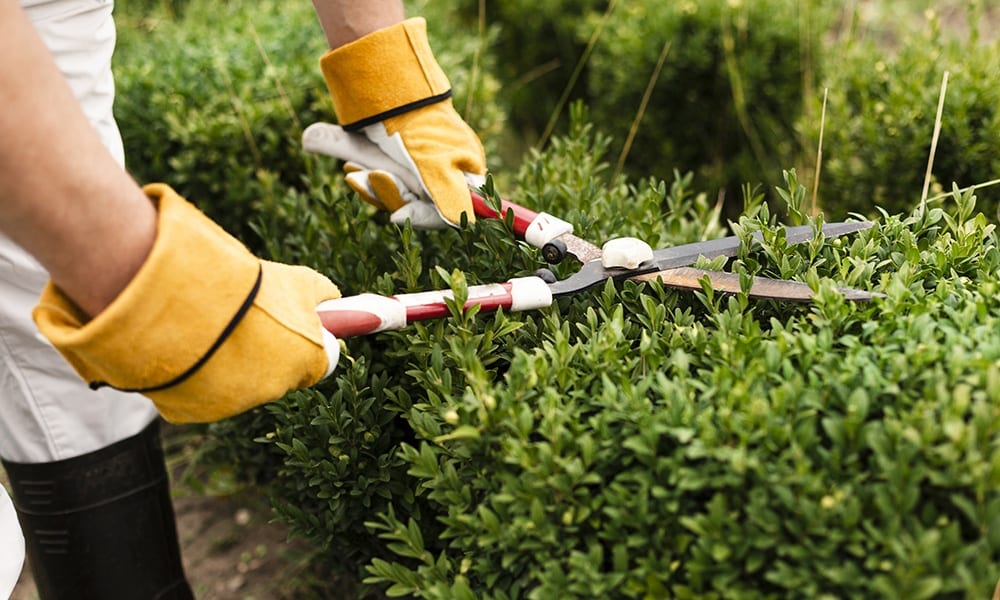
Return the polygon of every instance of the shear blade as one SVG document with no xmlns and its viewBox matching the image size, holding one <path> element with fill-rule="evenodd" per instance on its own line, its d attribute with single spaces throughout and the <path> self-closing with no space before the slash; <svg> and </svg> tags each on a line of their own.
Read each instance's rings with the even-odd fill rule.
<svg viewBox="0 0 1000 600">
<path fill-rule="evenodd" d="M 636 269 L 604 268 L 599 259 L 594 259 L 585 263 L 577 273 L 565 279 L 549 285 L 554 297 L 576 293 L 600 284 L 609 279 L 619 280 L 630 279 L 643 281 L 663 277 L 664 283 L 669 285 L 668 280 L 675 282 L 672 286 L 684 289 L 701 289 L 700 278 L 708 275 L 714 289 L 724 292 L 736 293 L 741 291 L 738 275 L 730 273 L 692 269 L 671 273 L 696 263 L 701 258 L 731 257 L 737 254 L 741 241 L 736 235 L 720 238 L 656 250 L 652 259 Z M 755 277 L 755 283 L 750 292 L 753 297 L 805 302 L 812 299 L 813 293 L 805 283 Z M 867 221 L 826 223 L 819 232 L 826 238 L 833 238 L 870 228 L 875 224 Z M 785 237 L 788 244 L 800 244 L 812 239 L 817 235 L 813 226 L 785 227 Z M 878 296 L 867 292 L 845 288 L 840 292 L 851 300 L 866 301 Z M 762 235 L 755 233 L 754 237 L 760 241 Z M 692 273 L 699 274 L 692 279 Z"/>
<path fill-rule="evenodd" d="M 706 270 L 687 267 L 671 269 L 634 276 L 630 280 L 643 282 L 660 280 L 664 286 L 684 290 L 701 290 L 703 281 L 707 280 L 712 289 L 724 293 L 736 294 L 742 292 L 740 277 L 732 273 Z M 801 282 L 760 277 L 753 277 L 750 289 L 747 292 L 750 297 L 795 302 L 811 302 L 814 297 L 814 291 L 806 284 Z M 840 288 L 836 290 L 848 300 L 862 302 L 870 301 L 883 295 L 851 288 Z"/>
</svg>

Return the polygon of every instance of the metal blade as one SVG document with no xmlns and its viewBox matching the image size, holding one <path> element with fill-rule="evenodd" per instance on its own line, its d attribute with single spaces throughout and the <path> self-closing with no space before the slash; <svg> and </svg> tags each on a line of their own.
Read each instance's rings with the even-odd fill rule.
<svg viewBox="0 0 1000 600">
<path fill-rule="evenodd" d="M 660 270 L 692 265 L 702 256 L 710 259 L 721 256 L 731 257 L 736 255 L 739 247 L 739 239 L 736 235 L 658 250 L 654 252 L 654 260 Z M 823 224 L 821 232 L 826 238 L 838 237 L 873 227 L 875 223 L 867 221 L 839 222 Z M 786 240 L 790 244 L 799 244 L 811 240 L 815 235 L 812 226 L 785 227 Z M 762 236 L 758 233 L 753 234 L 756 239 L 761 240 Z"/>
<path fill-rule="evenodd" d="M 737 274 L 686 267 L 681 267 L 661 271 L 632 276 L 630 280 L 643 282 L 660 280 L 664 286 L 677 289 L 690 290 L 702 290 L 701 282 L 706 277 L 712 289 L 719 292 L 733 294 L 741 292 L 740 278 Z M 801 282 L 760 277 L 754 277 L 748 293 L 749 297 L 796 302 L 811 302 L 815 295 L 808 285 Z M 848 300 L 862 302 L 866 302 L 885 295 L 851 288 L 837 288 L 839 292 Z"/>
<path fill-rule="evenodd" d="M 567 278 L 549 284 L 553 297 L 557 297 L 576 293 L 600 284 L 610 279 L 618 280 L 659 270 L 658 266 L 652 262 L 643 265 L 636 269 L 614 268 L 606 269 L 598 258 L 583 265 L 579 271 Z"/>
<path fill-rule="evenodd" d="M 560 240 L 565 244 L 567 253 L 572 255 L 582 264 L 602 257 L 602 250 L 592 243 L 576 236 L 572 234 L 564 234 L 557 237 L 556 239 Z"/>
<path fill-rule="evenodd" d="M 738 236 L 730 236 L 722 238 L 694 243 L 654 251 L 654 258 L 636 269 L 612 268 L 605 268 L 598 258 L 585 263 L 577 273 L 563 280 L 554 282 L 549 285 L 554 297 L 576 293 L 602 283 L 609 279 L 621 280 L 652 273 L 690 266 L 703 256 L 710 259 L 721 256 L 731 257 L 736 255 L 740 244 Z M 874 222 L 860 221 L 858 222 L 825 223 L 821 231 L 825 238 L 833 238 L 874 227 Z M 816 235 L 812 226 L 798 226 L 785 228 L 786 239 L 789 244 L 799 244 L 810 240 Z M 755 232 L 754 237 L 761 240 L 760 234 Z"/>
</svg>

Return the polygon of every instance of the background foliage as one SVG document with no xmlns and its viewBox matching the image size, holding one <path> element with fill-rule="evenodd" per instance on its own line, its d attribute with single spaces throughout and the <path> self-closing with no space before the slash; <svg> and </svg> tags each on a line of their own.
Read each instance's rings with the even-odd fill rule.
<svg viewBox="0 0 1000 600">
<path fill-rule="evenodd" d="M 577 19 L 558 2 L 487 3 L 482 26 L 457 2 L 411 3 L 408 11 L 427 16 L 435 52 L 456 86 L 456 104 L 489 145 L 499 193 L 577 224 L 577 234 L 597 241 L 628 234 L 661 246 L 760 230 L 763 244 L 746 243 L 736 260 L 702 265 L 806 281 L 819 292 L 814 305 L 790 305 L 623 283 L 561 300 L 549 310 L 513 315 L 461 314 L 399 332 L 352 339 L 334 377 L 313 389 L 213 426 L 206 432 L 203 466 L 222 469 L 270 493 L 276 514 L 317 547 L 317 568 L 359 580 L 343 597 L 383 594 L 436 598 L 749 597 L 984 597 L 993 589 L 1000 560 L 1000 371 L 998 254 L 994 207 L 957 188 L 993 179 L 992 154 L 982 150 L 993 125 L 993 91 L 985 82 L 995 59 L 982 39 L 952 39 L 932 30 L 926 43 L 873 44 L 847 32 L 843 12 L 817 5 L 807 14 L 769 2 L 629 3 L 609 12 L 603 3 L 584 3 Z M 167 180 L 267 258 L 307 264 L 327 273 L 348 294 L 370 291 L 387 294 L 450 287 L 460 299 L 465 286 L 529 274 L 544 264 L 535 250 L 514 241 L 504 222 L 479 222 L 467 229 L 426 233 L 396 228 L 346 191 L 335 164 L 302 154 L 297 144 L 302 126 L 332 116 L 315 60 L 325 50 L 309 6 L 293 2 L 119 2 L 118 109 L 132 171 L 142 180 Z M 935 175 L 947 195 L 917 209 L 940 72 L 929 58 L 948 52 L 956 74 Z M 822 223 L 849 210 L 873 215 L 877 227 L 849 238 L 788 247 L 779 224 Z M 810 181 L 821 84 L 831 89 L 820 217 L 812 215 Z M 670 34 L 670 53 L 629 156 L 651 161 L 620 173 L 616 165 L 665 39 Z M 571 72 L 552 85 L 544 64 L 575 65 L 600 23 L 603 30 L 573 93 L 565 94 Z M 836 284 L 883 291 L 885 301 L 853 306 L 832 292 Z M 568 106 L 544 148 L 522 153 L 565 97 Z M 721 180 L 748 184 L 716 203 Z M 530 34 L 551 20 L 555 35 Z"/>
<path fill-rule="evenodd" d="M 833 12 L 817 3 L 790 0 L 673 2 L 641 2 L 544 0 L 487 3 L 487 19 L 501 29 L 492 48 L 500 58 L 498 72 L 509 95 L 511 117 L 522 135 L 546 137 L 552 130 L 565 132 L 567 120 L 551 120 L 562 99 L 582 99 L 591 107 L 593 121 L 615 138 L 613 162 L 642 178 L 653 172 L 665 178 L 675 169 L 695 172 L 697 186 L 728 191 L 734 213 L 739 211 L 739 189 L 745 182 L 778 184 L 781 169 L 803 150 L 793 125 L 813 93 L 811 85 L 820 69 L 819 37 Z"/>
<path fill-rule="evenodd" d="M 934 166 L 935 195 L 949 191 L 953 182 L 965 187 L 992 181 L 1000 171 L 1000 164 L 993 148 L 1000 134 L 1000 98 L 996 83 L 1000 68 L 1000 39 L 988 37 L 994 29 L 982 3 L 971 3 L 968 13 L 956 15 L 929 10 L 916 24 L 904 20 L 895 37 L 887 41 L 885 35 L 845 34 L 830 50 L 840 58 L 828 71 L 829 108 L 826 132 L 821 203 L 842 214 L 848 211 L 869 212 L 874 205 L 893 211 L 907 211 L 920 200 L 943 76 L 947 70 L 949 81 Z M 1000 201 L 996 188 L 988 187 L 978 191 L 983 210 L 995 220 Z M 819 121 L 805 119 L 800 123 L 810 139 L 818 139 Z M 955 36 L 957 26 L 968 32 L 962 36 Z M 888 45 L 889 51 L 878 50 Z"/>
</svg>

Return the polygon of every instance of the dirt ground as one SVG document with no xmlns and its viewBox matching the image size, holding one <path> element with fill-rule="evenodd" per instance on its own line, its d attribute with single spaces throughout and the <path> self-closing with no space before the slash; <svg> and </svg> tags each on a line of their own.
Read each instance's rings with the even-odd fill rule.
<svg viewBox="0 0 1000 600">
<path fill-rule="evenodd" d="M 198 600 L 269 600 L 287 596 L 287 585 L 299 562 L 305 558 L 305 549 L 299 544 L 286 542 L 286 528 L 270 522 L 270 510 L 260 498 L 185 495 L 175 498 L 174 503 L 185 571 Z M 37 600 L 38 596 L 27 565 L 10 600 Z"/>
</svg>

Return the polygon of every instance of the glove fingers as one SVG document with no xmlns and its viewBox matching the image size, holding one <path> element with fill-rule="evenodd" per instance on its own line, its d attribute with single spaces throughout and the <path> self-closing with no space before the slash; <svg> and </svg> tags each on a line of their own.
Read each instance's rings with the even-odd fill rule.
<svg viewBox="0 0 1000 600">
<path fill-rule="evenodd" d="M 313 123 L 303 133 L 303 148 L 310 152 L 331 156 L 346 162 L 345 171 L 350 164 L 352 170 L 380 170 L 389 172 L 402 179 L 413 192 L 418 193 L 421 188 L 415 165 L 400 162 L 384 152 L 382 148 L 363 134 L 348 132 L 339 126 L 326 123 Z"/>
<path fill-rule="evenodd" d="M 387 120 L 381 123 L 365 128 L 364 133 L 397 163 L 406 164 L 419 176 L 420 188 L 435 203 L 442 218 L 455 225 L 460 224 L 462 212 L 466 213 L 470 222 L 475 220 L 465 174 L 486 176 L 485 153 L 479 139 L 469 126 L 459 117 L 449 102 L 441 102 Z M 409 189 L 415 189 L 408 180 Z"/>
<path fill-rule="evenodd" d="M 444 220 L 433 203 L 425 201 L 415 201 L 407 204 L 391 214 L 390 221 L 399 226 L 403 226 L 408 220 L 415 229 L 432 230 L 438 230 L 450 227 L 449 223 Z"/>
<path fill-rule="evenodd" d="M 450 223 L 458 226 L 461 222 L 463 213 L 465 213 L 469 222 L 475 221 L 468 182 L 466 178 L 466 174 L 453 168 L 446 164 L 426 164 L 423 169 L 422 174 L 440 217 Z"/>
<path fill-rule="evenodd" d="M 369 171 L 365 170 L 358 170 L 347 174 L 345 180 L 350 187 L 366 202 L 380 210 L 388 210 L 377 196 L 369 181 Z"/>
<path fill-rule="evenodd" d="M 368 177 L 369 183 L 376 196 L 387 210 L 393 213 L 413 201 L 420 202 L 419 198 L 398 178 L 391 173 L 384 171 L 370 171 Z"/>
<path fill-rule="evenodd" d="M 410 202 L 420 202 L 419 198 L 410 191 L 401 180 L 390 173 L 383 171 L 372 171 L 359 169 L 348 173 L 345 179 L 350 187 L 356 191 L 362 199 L 379 209 L 394 212 Z"/>
<path fill-rule="evenodd" d="M 367 139 L 364 135 L 352 133 L 345 130 L 340 126 L 322 122 L 318 122 L 307 127 L 302 133 L 302 147 L 308 152 L 330 156 L 341 160 L 355 162 L 371 166 L 377 164 L 382 154 L 378 147 Z"/>
<path fill-rule="evenodd" d="M 306 339 L 322 345 L 327 357 L 328 365 L 321 379 L 332 373 L 339 359 L 340 345 L 336 338 L 322 327 L 317 330 L 318 316 L 310 310 L 326 300 L 341 298 L 340 290 L 327 277 L 304 266 L 291 265 L 261 260 L 262 284 L 255 303 L 256 307 L 273 319 L 276 323 Z"/>
<path fill-rule="evenodd" d="M 389 136 L 383 124 L 379 123 L 364 129 L 365 133 L 380 150 L 384 159 L 381 164 L 371 167 L 384 171 L 392 173 L 399 177 L 412 192 L 426 198 L 427 192 L 420 175 L 419 169 L 400 135 Z"/>
</svg>

